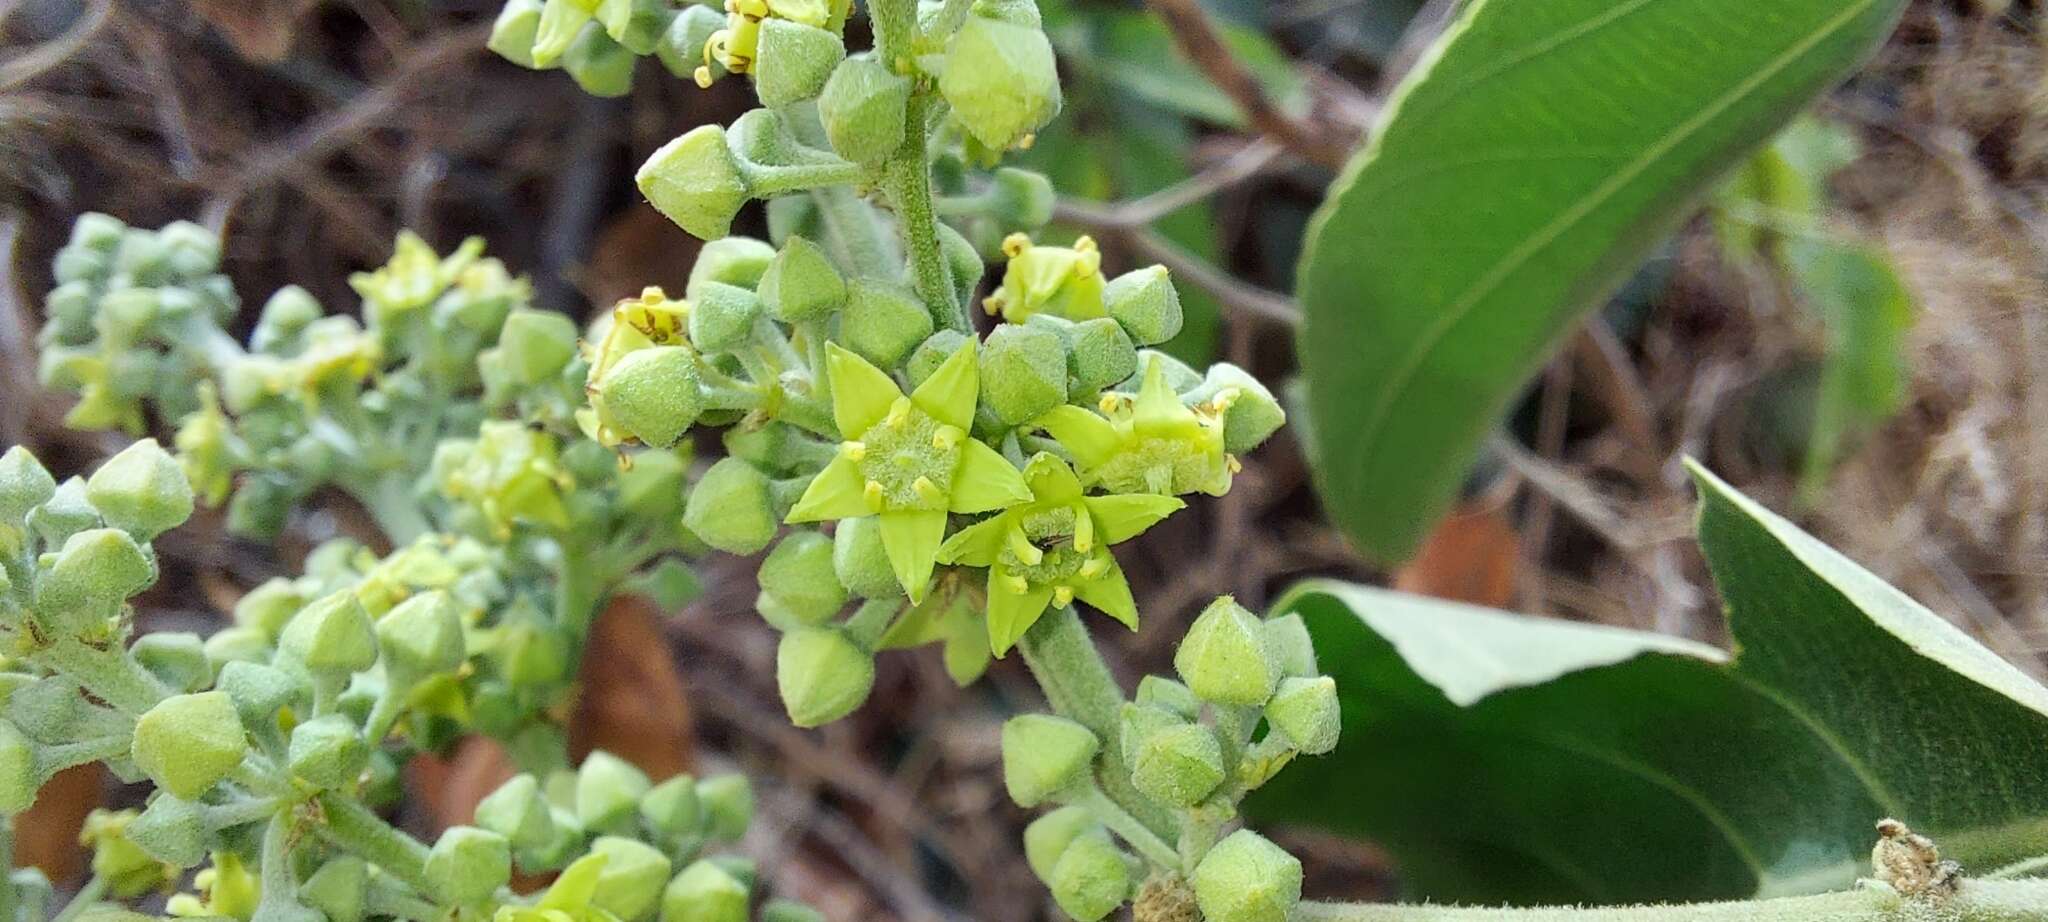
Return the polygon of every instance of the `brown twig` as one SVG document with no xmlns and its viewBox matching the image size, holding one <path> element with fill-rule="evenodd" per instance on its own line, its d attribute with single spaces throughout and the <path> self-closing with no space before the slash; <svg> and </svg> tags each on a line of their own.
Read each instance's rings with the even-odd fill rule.
<svg viewBox="0 0 2048 922">
<path fill-rule="evenodd" d="M 1197 0 L 1149 0 L 1149 6 L 1163 17 L 1179 50 L 1219 89 L 1232 98 L 1255 127 L 1305 159 L 1334 170 L 1341 169 L 1348 158 L 1347 145 L 1330 138 L 1309 125 L 1286 115 L 1271 101 L 1250 71 L 1233 55 Z"/>
</svg>

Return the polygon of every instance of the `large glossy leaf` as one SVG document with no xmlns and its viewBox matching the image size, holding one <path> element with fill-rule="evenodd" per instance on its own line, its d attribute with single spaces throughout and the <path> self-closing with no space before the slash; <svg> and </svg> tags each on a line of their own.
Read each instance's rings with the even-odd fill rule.
<svg viewBox="0 0 2048 922">
<path fill-rule="evenodd" d="M 1855 65 L 1886 36 L 1905 0 L 1474 0 L 1398 92 L 1372 142 L 1339 180 L 1313 226 L 1299 271 L 1298 291 L 1307 315 L 1301 347 L 1318 447 L 1318 475 L 1329 510 L 1366 553 L 1390 562 L 1406 556 L 1453 499 L 1480 442 L 1512 399 L 1583 314 L 1598 304 L 1645 254 L 1688 215 L 1701 192 Z"/>
<path fill-rule="evenodd" d="M 1740 656 L 1652 634 L 1519 616 L 1347 584 L 1311 582 L 1279 603 L 1309 621 L 1324 668 L 1337 678 L 1344 709 L 1344 741 L 1331 756 L 1297 762 L 1252 803 L 1257 815 L 1379 840 L 1395 853 L 1417 897 L 1476 902 L 1610 902 L 1728 898 L 1837 890 L 1866 872 L 1874 822 L 1891 815 L 1935 836 L 1945 852 L 1979 873 L 2048 851 L 2048 691 L 1879 579 L 1702 471 L 1701 540 L 1724 601 Z"/>
</svg>

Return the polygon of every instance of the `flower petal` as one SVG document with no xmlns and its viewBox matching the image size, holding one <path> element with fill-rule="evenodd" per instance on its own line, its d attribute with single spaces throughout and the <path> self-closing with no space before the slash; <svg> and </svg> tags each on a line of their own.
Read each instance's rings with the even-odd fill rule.
<svg viewBox="0 0 2048 922">
<path fill-rule="evenodd" d="M 1029 460 L 1024 470 L 1024 477 L 1031 491 L 1033 502 L 1049 505 L 1062 505 L 1080 498 L 1082 493 L 1082 485 L 1066 461 L 1048 452 L 1040 452 Z"/>
<path fill-rule="evenodd" d="M 946 525 L 946 512 L 938 510 L 886 511 L 879 516 L 880 531 L 885 550 L 900 584 L 913 603 L 922 602 L 929 585 L 938 549 L 943 539 Z"/>
<path fill-rule="evenodd" d="M 965 514 L 991 511 L 1031 501 L 1032 495 L 1022 473 L 998 452 L 977 439 L 969 438 L 961 443 L 961 458 L 955 472 L 948 507 L 950 511 Z"/>
<path fill-rule="evenodd" d="M 814 478 L 786 517 L 784 521 L 790 524 L 867 516 L 876 513 L 865 497 L 865 481 L 857 462 L 842 454 L 836 456 Z"/>
<path fill-rule="evenodd" d="M 998 568 L 990 568 L 988 587 L 988 632 L 991 652 L 998 657 L 1005 655 L 1022 635 L 1042 616 L 1053 595 L 1053 588 L 1048 585 L 1029 584 L 1020 592 L 1012 585 L 1013 577 L 1001 573 Z"/>
<path fill-rule="evenodd" d="M 1140 391 L 1133 406 L 1133 426 L 1137 431 L 1148 432 L 1194 422 L 1193 412 L 1181 403 L 1179 398 L 1166 381 L 1163 357 L 1156 355 L 1149 357 Z"/>
<path fill-rule="evenodd" d="M 1002 514 L 963 528 L 945 541 L 938 552 L 938 560 L 943 563 L 976 566 L 989 566 L 994 562 L 1014 524 L 1012 515 Z"/>
<path fill-rule="evenodd" d="M 1030 425 L 1047 432 L 1073 455 L 1084 470 L 1090 470 L 1101 466 L 1116 454 L 1122 441 L 1113 424 L 1091 411 L 1071 405 L 1062 405 L 1046 412 L 1032 421 Z"/>
<path fill-rule="evenodd" d="M 1112 558 L 1109 568 L 1094 579 L 1076 582 L 1073 586 L 1078 599 L 1110 616 L 1133 630 L 1137 628 L 1138 614 L 1128 582 L 1120 566 Z"/>
<path fill-rule="evenodd" d="M 910 395 L 913 403 L 939 421 L 963 430 L 971 429 L 978 396 L 978 367 L 976 359 L 976 342 L 970 338 L 967 343 L 958 349 Z"/>
<path fill-rule="evenodd" d="M 827 343 L 827 362 L 834 407 L 834 419 L 844 439 L 852 440 L 884 418 L 893 403 L 904 395 L 896 383 L 884 372 L 856 354 L 833 343 Z"/>
<path fill-rule="evenodd" d="M 1144 494 L 1121 494 L 1105 496 L 1089 497 L 1083 500 L 1097 529 L 1095 537 L 1105 545 L 1116 544 L 1134 537 L 1185 506 L 1184 502 L 1174 497 Z"/>
<path fill-rule="evenodd" d="M 563 871 L 535 905 L 538 910 L 563 910 L 574 913 L 585 908 L 594 897 L 601 874 L 610 859 L 604 852 L 593 852 L 576 861 Z"/>
</svg>

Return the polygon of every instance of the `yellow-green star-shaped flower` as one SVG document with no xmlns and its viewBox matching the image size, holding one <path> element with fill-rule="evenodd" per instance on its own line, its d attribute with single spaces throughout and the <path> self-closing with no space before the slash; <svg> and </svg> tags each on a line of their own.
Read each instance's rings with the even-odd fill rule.
<svg viewBox="0 0 2048 922">
<path fill-rule="evenodd" d="M 786 518 L 791 524 L 877 515 L 885 549 L 899 583 L 914 603 L 923 600 L 946 529 L 948 513 L 988 513 L 1032 498 L 1020 471 L 992 448 L 968 435 L 978 398 L 979 380 L 974 343 L 970 340 L 907 397 L 888 375 L 851 351 L 829 344 L 827 361 L 835 422 L 844 439 L 834 459 L 817 475 Z"/>
<path fill-rule="evenodd" d="M 617 916 L 594 903 L 600 878 L 610 859 L 605 853 L 597 852 L 586 855 L 570 864 L 531 906 L 508 904 L 497 909 L 492 922 L 619 922 Z"/>
<path fill-rule="evenodd" d="M 1135 399 L 1105 394 L 1101 404 L 1106 417 L 1077 406 L 1061 405 L 1033 420 L 1032 425 L 1049 433 L 1074 456 L 1085 484 L 1102 486 L 1110 492 L 1173 495 L 1197 492 L 1220 496 L 1227 492 L 1239 462 L 1225 451 L 1223 413 L 1238 395 L 1230 389 L 1194 409 L 1184 405 L 1166 381 L 1162 361 L 1155 355 L 1146 367 L 1141 388 Z"/>
<path fill-rule="evenodd" d="M 1004 239 L 1002 249 L 1009 261 L 1000 287 L 983 301 L 984 309 L 991 315 L 999 314 L 1006 320 L 1017 324 L 1040 312 L 1076 321 L 1108 316 L 1102 299 L 1106 281 L 1101 271 L 1102 257 L 1096 244 L 1089 236 L 1081 236 L 1069 247 L 1034 245 L 1028 236 L 1018 232 Z"/>
<path fill-rule="evenodd" d="M 1000 657 L 1037 621 L 1049 604 L 1068 605 L 1077 598 L 1135 629 L 1138 615 L 1127 580 L 1108 546 L 1134 537 L 1185 505 L 1178 498 L 1149 494 L 1086 496 L 1079 480 L 1066 462 L 1047 452 L 1032 457 L 1023 474 L 1033 498 L 956 533 L 939 550 L 941 562 L 987 567 L 988 629 L 991 651 Z"/>
</svg>

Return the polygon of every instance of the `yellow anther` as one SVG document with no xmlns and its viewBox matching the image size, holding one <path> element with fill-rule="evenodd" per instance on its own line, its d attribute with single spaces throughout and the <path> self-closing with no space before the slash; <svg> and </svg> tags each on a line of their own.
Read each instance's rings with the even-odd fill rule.
<svg viewBox="0 0 2048 922">
<path fill-rule="evenodd" d="M 1003 239 L 1001 247 L 1002 251 L 1007 258 L 1014 259 L 1031 246 L 1032 242 L 1028 235 L 1021 232 L 1014 232 Z"/>
<path fill-rule="evenodd" d="M 899 398 L 892 405 L 885 419 L 885 423 L 891 430 L 900 430 L 906 425 L 912 405 L 907 398 Z"/>
<path fill-rule="evenodd" d="M 859 462 L 867 456 L 867 446 L 861 441 L 848 441 L 841 443 L 839 450 L 840 454 L 849 460 Z"/>
<path fill-rule="evenodd" d="M 1071 604 L 1074 599 L 1074 591 L 1070 586 L 1060 585 L 1055 587 L 1052 599 L 1053 604 L 1064 607 Z"/>
<path fill-rule="evenodd" d="M 1226 461 L 1228 470 L 1234 475 L 1242 471 L 1242 465 L 1238 458 L 1234 455 L 1226 455 Z"/>
<path fill-rule="evenodd" d="M 1035 133 L 1028 133 L 1016 142 L 1015 148 L 1019 150 L 1029 150 L 1035 143 L 1036 137 Z"/>
<path fill-rule="evenodd" d="M 713 84 L 712 72 L 708 66 L 701 65 L 693 71 L 693 81 L 702 89 L 709 89 Z"/>
<path fill-rule="evenodd" d="M 1120 395 L 1105 392 L 1098 401 L 1098 408 L 1106 415 L 1114 414 L 1125 405 L 1126 399 Z"/>
<path fill-rule="evenodd" d="M 926 476 L 919 476 L 913 481 L 912 489 L 921 499 L 928 503 L 943 503 L 948 499 L 948 495 Z"/>
<path fill-rule="evenodd" d="M 958 446 L 964 438 L 964 432 L 956 427 L 943 425 L 935 430 L 931 442 L 934 448 L 943 451 L 948 451 Z"/>
<path fill-rule="evenodd" d="M 1092 579 L 1098 576 L 1106 570 L 1109 562 L 1106 556 L 1092 556 L 1083 563 L 1078 572 L 1083 578 Z"/>
<path fill-rule="evenodd" d="M 1100 251 L 1097 244 L 1089 235 L 1082 235 L 1075 240 L 1071 248 L 1078 253 L 1094 253 Z"/>
<path fill-rule="evenodd" d="M 1072 542 L 1076 550 L 1086 554 L 1093 549 L 1093 519 L 1085 508 L 1075 508 L 1075 515 Z"/>
<path fill-rule="evenodd" d="M 1000 314 L 1007 299 L 999 291 L 983 299 L 982 306 L 986 314 L 990 316 L 995 316 Z"/>
<path fill-rule="evenodd" d="M 1228 387 L 1219 391 L 1209 402 L 1209 408 L 1215 413 L 1220 414 L 1224 412 L 1242 396 L 1242 392 L 1239 388 Z"/>
<path fill-rule="evenodd" d="M 1043 561 L 1043 551 L 1031 543 L 1021 529 L 1013 528 L 1005 535 L 1010 552 L 1026 565 L 1035 566 Z"/>
<path fill-rule="evenodd" d="M 1029 588 L 1029 582 L 1022 574 L 1011 574 L 1006 578 L 1006 582 L 1013 592 L 1020 594 L 1027 592 Z"/>
<path fill-rule="evenodd" d="M 864 488 L 864 497 L 870 508 L 879 510 L 885 499 L 885 488 L 879 481 L 868 480 Z"/>
</svg>

